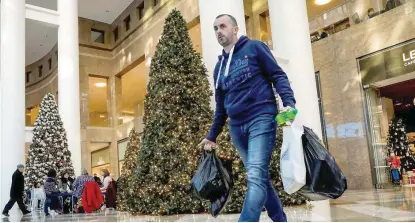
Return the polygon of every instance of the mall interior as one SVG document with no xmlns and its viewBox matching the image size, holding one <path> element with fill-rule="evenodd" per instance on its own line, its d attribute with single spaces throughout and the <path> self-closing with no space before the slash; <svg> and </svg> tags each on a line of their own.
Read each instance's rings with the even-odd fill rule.
<svg viewBox="0 0 415 223">
<path fill-rule="evenodd" d="M 1 205 L 7 202 L 12 173 L 18 163 L 25 163 L 33 136 L 32 130 L 38 115 L 42 99 L 48 93 L 55 95 L 67 135 L 75 171 L 79 175 L 81 168 L 85 168 L 92 174 L 99 174 L 103 168 L 108 169 L 116 180 L 122 172 L 129 132 L 134 127 L 141 135 L 143 131 L 144 100 L 147 90 L 151 60 L 163 29 L 164 20 L 172 9 L 177 8 L 186 20 L 194 49 L 201 54 L 208 70 L 212 91 L 213 87 L 212 71 L 221 51 L 212 27 L 216 15 L 227 13 L 236 17 L 242 34 L 265 43 L 272 51 L 277 61 L 287 73 L 293 87 L 302 120 L 319 135 L 347 178 L 349 190 L 357 194 L 348 194 L 337 204 L 335 212 L 343 216 L 318 214 L 300 218 L 289 217 L 298 221 L 318 220 L 323 221 L 345 220 L 349 216 L 348 220 L 392 220 L 365 206 L 358 208 L 360 196 L 367 196 L 371 205 L 382 199 L 394 204 L 382 206 L 387 212 L 394 208 L 396 193 L 404 200 L 412 200 L 412 187 L 415 183 L 415 172 L 410 171 L 402 178 L 399 192 L 392 184 L 388 149 L 389 125 L 393 120 L 402 119 L 405 125 L 411 154 L 415 148 L 415 0 L 225 0 L 37 0 L 1 0 L 1 111 Z M 415 219 L 415 208 L 398 208 L 407 218 L 401 220 Z M 381 199 L 376 192 L 377 188 L 388 192 Z M 185 216 L 177 219 L 169 218 L 164 220 L 193 220 Z M 120 222 L 123 218 L 118 215 L 111 220 Z M 292 213 L 309 213 L 302 209 L 296 212 L 294 207 Z M 237 219 L 222 217 L 223 222 Z M 207 216 L 201 220 L 213 220 Z M 140 219 L 144 221 L 161 219 Z"/>
</svg>

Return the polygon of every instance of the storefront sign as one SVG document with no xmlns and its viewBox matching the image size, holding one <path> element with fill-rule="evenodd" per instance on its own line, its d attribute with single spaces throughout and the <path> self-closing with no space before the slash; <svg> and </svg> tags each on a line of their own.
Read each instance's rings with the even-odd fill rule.
<svg viewBox="0 0 415 223">
<path fill-rule="evenodd" d="M 409 52 L 409 55 L 408 58 L 406 53 L 403 53 L 403 58 L 404 66 L 414 65 L 415 63 L 415 50 L 413 50 Z"/>
<path fill-rule="evenodd" d="M 359 60 L 360 71 L 362 76 L 362 81 L 363 85 L 371 84 L 377 82 L 407 74 L 415 71 L 415 41 L 410 42 L 400 46 L 391 48 L 379 53 L 374 54 Z"/>
</svg>

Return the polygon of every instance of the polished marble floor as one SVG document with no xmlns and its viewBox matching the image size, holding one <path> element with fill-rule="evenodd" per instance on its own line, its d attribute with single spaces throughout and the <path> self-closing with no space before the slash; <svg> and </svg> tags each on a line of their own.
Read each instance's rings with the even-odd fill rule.
<svg viewBox="0 0 415 223">
<path fill-rule="evenodd" d="M 285 208 L 289 221 L 300 222 L 307 222 L 311 221 L 326 222 L 340 221 L 353 222 L 370 222 L 374 221 L 378 222 L 387 221 L 415 221 L 415 188 L 396 189 L 363 191 L 349 191 L 337 200 L 312 202 L 306 205 Z M 132 221 L 145 222 L 175 221 L 180 222 L 225 222 L 236 222 L 239 216 L 238 214 L 225 215 L 221 215 L 216 219 L 207 214 L 187 215 L 161 216 L 130 216 L 129 214 L 113 211 L 108 214 L 84 214 L 62 215 L 47 218 L 41 213 L 35 213 L 31 215 L 22 217 L 15 208 L 11 213 L 10 219 L 3 219 L 3 221 L 16 222 L 14 221 L 37 222 L 49 221 L 56 222 L 70 222 L 74 221 L 89 222 L 112 222 L 123 221 L 128 222 Z M 270 221 L 265 212 L 261 215 L 261 221 L 268 222 Z"/>
</svg>

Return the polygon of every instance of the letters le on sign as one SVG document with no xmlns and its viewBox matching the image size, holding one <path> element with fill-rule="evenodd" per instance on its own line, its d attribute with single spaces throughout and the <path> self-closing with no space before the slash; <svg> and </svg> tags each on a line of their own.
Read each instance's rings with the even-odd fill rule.
<svg viewBox="0 0 415 223">
<path fill-rule="evenodd" d="M 362 84 L 365 85 L 370 84 L 410 73 L 415 72 L 415 40 L 388 48 L 383 50 L 366 56 L 358 60 L 361 74 L 362 78 Z"/>
</svg>

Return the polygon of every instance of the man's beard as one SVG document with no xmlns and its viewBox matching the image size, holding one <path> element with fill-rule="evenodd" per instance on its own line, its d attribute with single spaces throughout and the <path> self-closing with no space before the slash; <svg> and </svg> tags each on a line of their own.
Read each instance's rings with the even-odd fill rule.
<svg viewBox="0 0 415 223">
<path fill-rule="evenodd" d="M 221 41 L 218 39 L 219 44 L 223 47 L 225 47 L 229 46 L 231 42 L 228 38 L 224 37 L 222 37 L 222 41 Z"/>
</svg>

